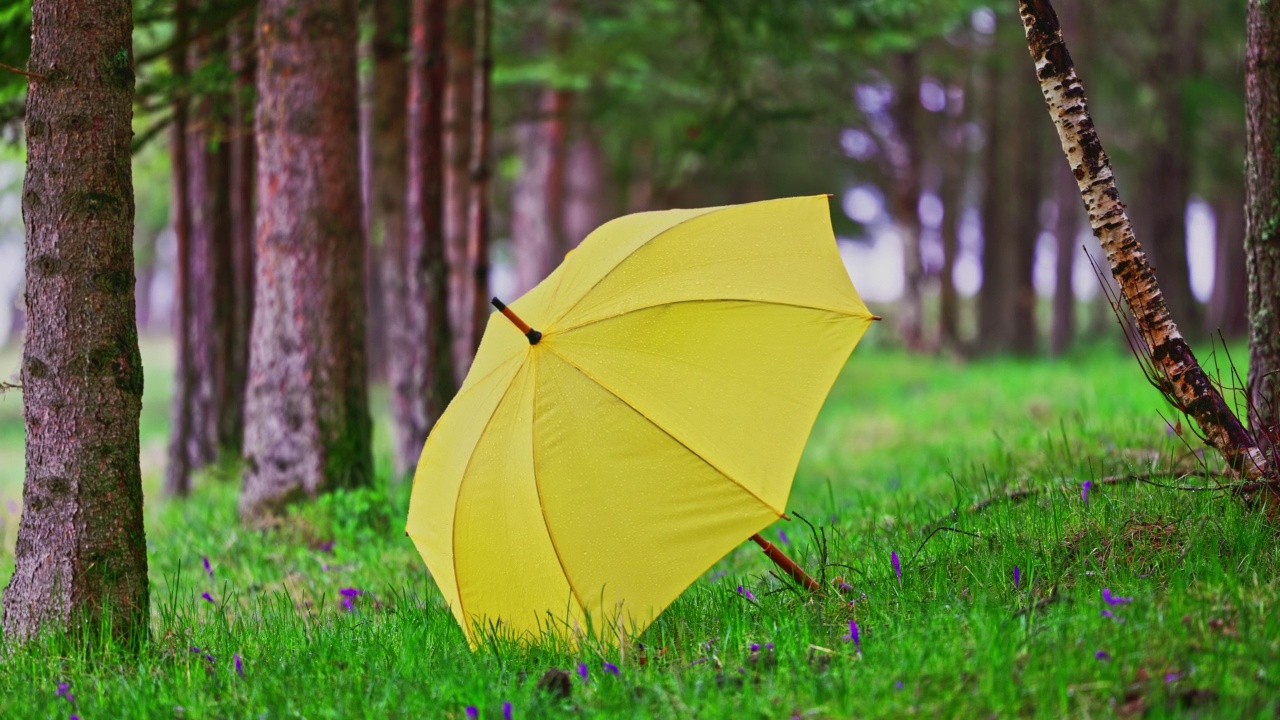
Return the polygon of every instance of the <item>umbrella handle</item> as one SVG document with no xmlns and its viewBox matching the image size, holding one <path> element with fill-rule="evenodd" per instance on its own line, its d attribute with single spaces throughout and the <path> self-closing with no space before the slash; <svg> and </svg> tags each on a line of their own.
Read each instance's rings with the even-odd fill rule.
<svg viewBox="0 0 1280 720">
<path fill-rule="evenodd" d="M 536 345 L 542 338 L 542 333 L 533 329 L 518 316 L 515 312 L 496 297 L 492 297 L 491 303 L 528 338 L 530 345 Z"/>
<path fill-rule="evenodd" d="M 819 583 L 806 572 L 780 549 L 757 533 L 749 538 L 760 546 L 765 555 L 798 583 L 802 585 L 811 592 L 817 592 L 820 588 Z"/>
</svg>

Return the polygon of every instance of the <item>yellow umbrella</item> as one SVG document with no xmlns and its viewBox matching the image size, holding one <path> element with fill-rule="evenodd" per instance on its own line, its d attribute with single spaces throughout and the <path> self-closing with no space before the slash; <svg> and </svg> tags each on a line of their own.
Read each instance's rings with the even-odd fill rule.
<svg viewBox="0 0 1280 720">
<path fill-rule="evenodd" d="M 612 644 L 639 633 L 694 580 L 730 550 L 783 516 L 794 473 L 817 412 L 844 363 L 874 318 L 861 301 L 839 257 L 830 223 L 827 195 L 712 208 L 640 213 L 613 220 L 594 231 L 545 281 L 489 319 L 478 354 L 460 391 L 431 432 L 416 469 L 407 529 L 472 647 L 485 632 L 534 638 L 552 634 L 575 642 L 590 636 Z"/>
</svg>

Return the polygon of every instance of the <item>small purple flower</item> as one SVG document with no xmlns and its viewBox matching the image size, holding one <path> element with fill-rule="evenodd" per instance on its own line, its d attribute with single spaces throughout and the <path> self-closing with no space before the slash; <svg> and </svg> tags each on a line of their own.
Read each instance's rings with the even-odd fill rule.
<svg viewBox="0 0 1280 720">
<path fill-rule="evenodd" d="M 1109 588 L 1104 588 L 1102 591 L 1102 598 L 1108 605 L 1115 606 L 1133 602 L 1134 598 L 1132 597 L 1113 596 Z"/>
<path fill-rule="evenodd" d="M 1015 565 L 1013 572 L 1013 582 L 1016 592 L 1020 586 L 1020 580 L 1021 576 L 1020 567 Z"/>
<path fill-rule="evenodd" d="M 244 675 L 241 656 L 238 653 L 233 656 L 234 663 L 234 667 L 237 674 L 243 679 Z"/>
<path fill-rule="evenodd" d="M 315 544 L 315 549 L 323 553 L 332 554 L 336 540 L 330 540 Z"/>
<path fill-rule="evenodd" d="M 785 545 L 789 545 L 790 541 L 785 531 L 780 529 L 778 532 L 779 541 Z"/>
<path fill-rule="evenodd" d="M 212 604 L 217 604 L 213 598 L 209 592 L 204 592 L 200 595 L 203 599 Z"/>
<path fill-rule="evenodd" d="M 737 586 L 737 592 L 748 600 L 755 601 L 756 599 L 753 593 L 748 589 L 741 585 Z"/>
<path fill-rule="evenodd" d="M 1081 492 L 1082 502 L 1087 505 L 1089 498 L 1089 492 L 1092 486 L 1092 480 L 1087 480 L 1082 483 Z"/>
<path fill-rule="evenodd" d="M 754 653 L 759 651 L 761 646 L 757 643 L 753 643 L 750 647 L 750 651 Z"/>
<path fill-rule="evenodd" d="M 354 588 L 342 588 L 339 592 L 343 599 L 342 603 L 344 608 L 348 611 L 352 611 L 354 609 L 353 604 L 356 598 L 364 594 L 364 591 Z"/>
<path fill-rule="evenodd" d="M 69 716 L 69 720 L 80 720 L 80 717 L 76 714 L 74 713 Z"/>
<path fill-rule="evenodd" d="M 469 718 L 474 719 L 479 717 L 479 712 L 477 707 L 473 706 L 467 706 L 465 709 L 466 717 Z"/>
<path fill-rule="evenodd" d="M 854 619 L 849 619 L 849 633 L 843 639 L 852 641 L 854 643 L 856 651 L 860 654 L 860 635 L 858 627 Z"/>
<path fill-rule="evenodd" d="M 1097 650 L 1094 655 L 1096 659 L 1102 662 L 1108 662 L 1111 660 L 1111 656 L 1106 652 L 1102 650 Z"/>
<path fill-rule="evenodd" d="M 899 583 L 901 586 L 902 580 L 902 575 L 899 557 L 895 551 L 891 553 L 891 562 Z"/>
<path fill-rule="evenodd" d="M 1100 612 L 1102 616 L 1113 620 L 1118 623 L 1123 623 L 1126 621 L 1124 619 L 1117 616 L 1110 611 L 1105 609 Z"/>
<path fill-rule="evenodd" d="M 1173 683 L 1179 680 L 1183 677 L 1183 673 L 1175 671 L 1168 673 L 1164 676 L 1165 683 L 1169 684 Z"/>
<path fill-rule="evenodd" d="M 211 567 L 211 564 L 207 556 L 202 557 L 203 566 L 210 580 L 214 580 L 214 573 Z"/>
<path fill-rule="evenodd" d="M 846 582 L 841 581 L 838 585 L 839 590 L 848 592 L 852 592 L 854 587 Z"/>
<path fill-rule="evenodd" d="M 503 703 L 503 708 L 502 713 L 504 720 L 512 720 L 512 704 L 508 701 Z"/>
<path fill-rule="evenodd" d="M 618 676 L 620 675 L 620 671 L 617 665 L 607 662 L 603 662 L 603 670 L 608 673 Z"/>
<path fill-rule="evenodd" d="M 577 673 L 585 684 L 588 681 L 589 673 L 587 665 L 584 661 L 578 665 Z"/>
<path fill-rule="evenodd" d="M 56 694 L 59 697 L 65 698 L 70 704 L 74 705 L 75 701 L 70 689 L 69 683 L 59 683 Z"/>
<path fill-rule="evenodd" d="M 895 690 L 902 690 L 904 686 L 904 685 L 903 681 L 899 680 L 894 683 L 894 686 Z"/>
</svg>

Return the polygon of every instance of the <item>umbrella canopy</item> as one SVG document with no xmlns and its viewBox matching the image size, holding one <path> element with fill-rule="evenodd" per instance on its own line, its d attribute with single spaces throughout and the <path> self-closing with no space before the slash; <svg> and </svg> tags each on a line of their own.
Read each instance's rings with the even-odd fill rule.
<svg viewBox="0 0 1280 720">
<path fill-rule="evenodd" d="M 843 365 L 873 319 L 854 288 L 836 249 L 826 195 L 712 208 L 641 213 L 616 219 L 595 230 L 548 278 L 511 305 L 510 312 L 534 328 L 528 335 L 502 314 L 491 314 L 477 356 L 460 391 L 431 432 L 417 467 L 407 529 L 472 647 L 485 632 L 531 637 L 596 638 L 612 643 L 639 633 L 694 580 L 731 549 L 784 515 L 795 469 L 818 411 Z"/>
</svg>

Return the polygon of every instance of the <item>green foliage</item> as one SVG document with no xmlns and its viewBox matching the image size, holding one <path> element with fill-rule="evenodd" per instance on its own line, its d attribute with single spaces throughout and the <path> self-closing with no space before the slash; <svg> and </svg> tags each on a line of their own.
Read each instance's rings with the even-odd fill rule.
<svg viewBox="0 0 1280 720">
<path fill-rule="evenodd" d="M 239 529 L 234 480 L 206 477 L 191 500 L 147 504 L 153 607 L 152 642 L 137 655 L 106 645 L 82 653 L 50 640 L 0 658 L 0 717 L 66 717 L 73 709 L 56 691 L 67 682 L 81 717 L 187 717 L 461 717 L 469 704 L 494 718 L 509 701 L 517 718 L 573 712 L 581 717 L 978 716 L 1099 716 L 1142 707 L 1158 715 L 1254 716 L 1275 711 L 1269 684 L 1280 663 L 1280 621 L 1272 610 L 1280 588 L 1274 530 L 1260 514 L 1219 493 L 1168 490 L 1137 483 L 1097 484 L 1083 503 L 1080 483 L 1131 472 L 1160 472 L 1187 455 L 1181 441 L 1164 431 L 1160 401 L 1121 348 L 1096 347 L 1053 362 L 995 361 L 963 365 L 864 346 L 848 365 L 821 415 L 799 471 L 789 509 L 820 526 L 827 542 L 827 580 L 841 575 L 852 588 L 814 599 L 785 588 L 753 546 L 737 549 L 680 598 L 627 654 L 496 642 L 473 654 L 402 531 L 408 486 L 333 494 L 296 510 L 266 534 Z M 798 520 L 769 529 L 789 535 L 788 552 L 817 573 L 823 557 L 818 539 Z M 580 662 L 589 668 L 587 684 L 572 675 L 572 697 L 562 701 L 537 691 L 535 682 L 549 667 L 573 671 Z M 1034 491 L 1028 499 L 970 512 L 969 504 L 1019 487 Z M 0 415 L 0 447 L 21 444 L 20 421 Z M 144 420 L 144 447 L 163 447 L 164 423 Z M 149 383 L 145 407 L 166 408 L 167 389 Z M 927 532 L 957 507 L 952 531 Z M 860 653 L 847 638 L 851 618 L 859 625 Z M 1102 590 L 1134 601 L 1113 606 L 1102 601 Z M 148 370 L 167 380 L 165 362 L 152 362 Z M 901 583 L 890 566 L 894 551 L 902 560 Z M 603 671 L 605 661 L 619 665 L 618 677 Z M 1165 482 L 1199 485 L 1196 477 Z"/>
</svg>

